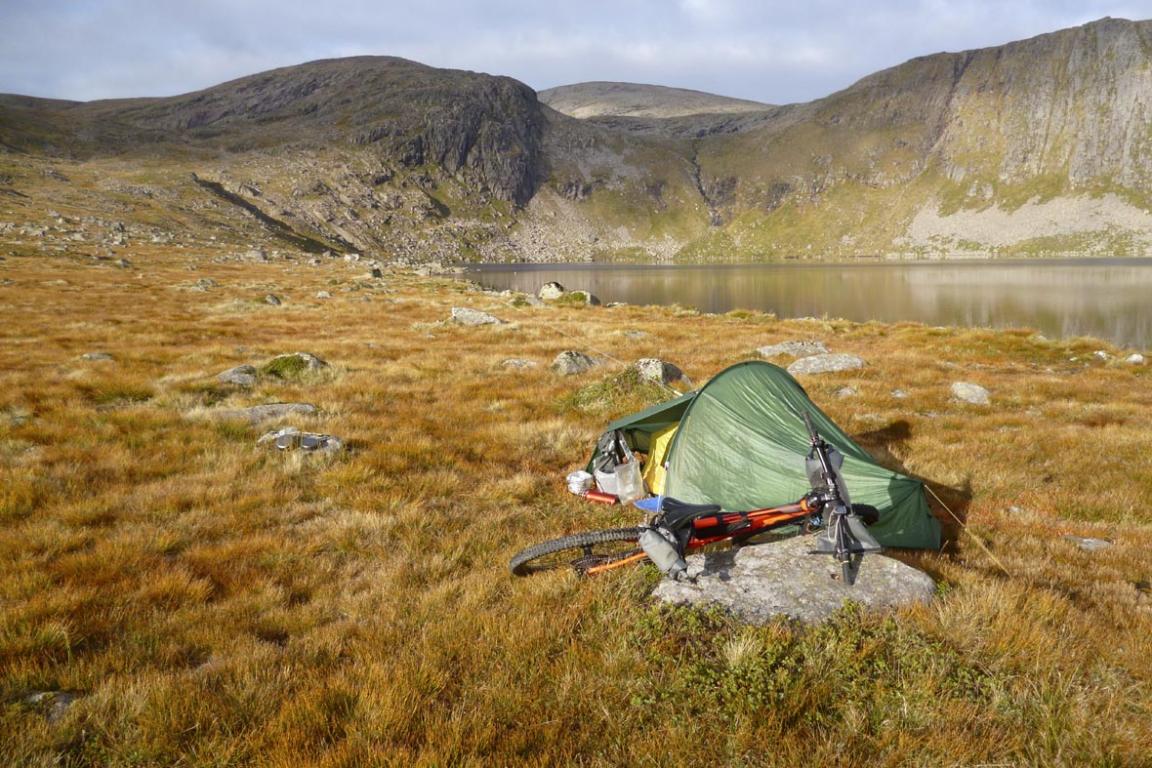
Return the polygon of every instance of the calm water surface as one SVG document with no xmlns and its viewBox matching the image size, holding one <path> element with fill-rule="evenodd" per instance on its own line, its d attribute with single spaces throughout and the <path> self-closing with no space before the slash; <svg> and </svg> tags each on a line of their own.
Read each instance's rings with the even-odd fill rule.
<svg viewBox="0 0 1152 768">
<path fill-rule="evenodd" d="M 1032 328 L 1051 337 L 1095 336 L 1122 346 L 1146 350 L 1152 341 L 1152 259 L 1088 259 L 1035 262 L 979 262 L 843 265 L 749 265 L 689 266 L 609 265 L 487 265 L 470 267 L 466 276 L 490 288 L 534 292 L 547 281 L 557 281 L 569 289 L 588 289 L 606 303 L 618 301 L 633 304 L 678 304 L 720 314 L 736 308 L 770 311 L 781 317 L 827 316 L 862 321 L 917 321 L 932 325 Z"/>
</svg>

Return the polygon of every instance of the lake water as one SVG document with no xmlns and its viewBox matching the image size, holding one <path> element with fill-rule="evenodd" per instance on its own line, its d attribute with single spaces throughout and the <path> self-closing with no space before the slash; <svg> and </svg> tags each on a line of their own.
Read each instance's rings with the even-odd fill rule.
<svg viewBox="0 0 1152 768">
<path fill-rule="evenodd" d="M 1144 351 L 1152 342 L 1152 258 L 1008 262 L 969 262 L 878 264 L 665 266 L 580 264 L 570 265 L 482 265 L 468 268 L 467 277 L 487 287 L 535 293 L 546 281 L 557 281 L 569 289 L 587 289 L 607 303 L 682 305 L 717 314 L 740 308 L 770 311 L 782 318 L 813 316 L 841 317 L 856 321 L 916 321 L 932 325 L 1032 328 L 1050 337 L 1092 336 Z"/>
</svg>

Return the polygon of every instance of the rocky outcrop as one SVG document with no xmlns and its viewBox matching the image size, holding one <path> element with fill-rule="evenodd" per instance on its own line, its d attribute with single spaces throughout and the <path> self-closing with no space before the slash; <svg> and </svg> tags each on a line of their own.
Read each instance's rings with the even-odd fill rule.
<svg viewBox="0 0 1152 768">
<path fill-rule="evenodd" d="M 850 585 L 843 582 L 840 567 L 831 556 L 807 554 L 813 545 L 810 537 L 794 537 L 786 540 L 690 556 L 688 575 L 694 580 L 676 582 L 664 579 L 652 595 L 663 602 L 678 604 L 718 605 L 751 623 L 762 624 L 781 616 L 815 624 L 828 618 L 849 601 L 871 608 L 889 608 L 931 600 L 936 586 L 927 574 L 884 555 L 866 555 L 859 559 Z"/>
</svg>

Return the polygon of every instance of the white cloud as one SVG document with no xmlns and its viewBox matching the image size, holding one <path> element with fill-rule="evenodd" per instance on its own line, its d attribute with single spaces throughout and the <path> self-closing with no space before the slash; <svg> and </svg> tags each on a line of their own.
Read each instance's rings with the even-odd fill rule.
<svg viewBox="0 0 1152 768">
<path fill-rule="evenodd" d="M 741 2 L 734 0 L 587 0 L 581 3 L 541 3 L 537 0 L 443 1 L 427 3 L 332 0 L 323 4 L 298 0 L 196 0 L 91 0 L 85 4 L 56 0 L 22 3 L 0 0 L 0 91 L 81 99 L 179 93 L 269 68 L 320 58 L 368 53 L 398 55 L 431 64 L 514 76 L 538 88 L 591 79 L 637 81 L 694 88 L 778 103 L 821 97 L 877 70 L 919 55 L 999 44 L 1108 15 L 1133 18 L 1149 13 L 1142 3 L 1095 0 L 1030 0 L 1008 3 L 992 0 L 829 0 Z"/>
</svg>

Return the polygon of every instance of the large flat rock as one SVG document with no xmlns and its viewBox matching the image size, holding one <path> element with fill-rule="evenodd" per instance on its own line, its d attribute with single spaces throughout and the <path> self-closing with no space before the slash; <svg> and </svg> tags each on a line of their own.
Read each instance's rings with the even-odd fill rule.
<svg viewBox="0 0 1152 768">
<path fill-rule="evenodd" d="M 859 559 L 853 585 L 842 582 L 839 566 L 831 556 L 807 554 L 814 546 L 813 536 L 799 536 L 775 542 L 743 547 L 688 557 L 689 574 L 696 577 L 695 583 L 663 580 L 652 594 L 662 601 L 677 604 L 718 604 L 750 623 L 762 624 L 782 615 L 810 623 L 818 623 L 828 618 L 849 600 L 873 608 L 887 608 L 931 600 L 936 584 L 927 574 L 882 554 L 867 555 Z"/>
</svg>

